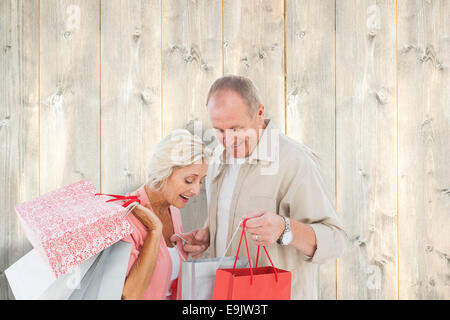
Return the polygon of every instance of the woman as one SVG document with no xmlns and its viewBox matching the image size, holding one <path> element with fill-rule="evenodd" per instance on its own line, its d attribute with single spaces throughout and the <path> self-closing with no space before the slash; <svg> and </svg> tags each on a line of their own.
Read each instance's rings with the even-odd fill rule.
<svg viewBox="0 0 450 320">
<path fill-rule="evenodd" d="M 179 210 L 185 207 L 190 198 L 199 194 L 203 180 L 207 171 L 207 162 L 211 154 L 200 138 L 192 135 L 186 130 L 181 129 L 173 132 L 158 144 L 152 158 L 149 169 L 149 181 L 132 194 L 137 195 L 141 202 L 127 218 L 132 226 L 133 232 L 123 240 L 132 243 L 132 249 L 122 295 L 122 299 L 181 299 L 181 262 L 187 258 L 181 242 L 171 243 L 170 238 L 173 234 L 182 234 L 182 222 Z"/>
</svg>

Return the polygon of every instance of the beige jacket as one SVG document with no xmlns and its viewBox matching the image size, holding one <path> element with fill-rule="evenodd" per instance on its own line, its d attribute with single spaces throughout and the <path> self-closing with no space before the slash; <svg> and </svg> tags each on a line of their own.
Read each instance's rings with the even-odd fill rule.
<svg viewBox="0 0 450 320">
<path fill-rule="evenodd" d="M 260 210 L 270 211 L 310 225 L 315 231 L 317 247 L 313 257 L 306 256 L 292 246 L 282 246 L 276 243 L 266 247 L 276 268 L 292 271 L 292 280 L 291 299 L 318 299 L 318 285 L 317 280 L 318 264 L 341 255 L 346 247 L 347 238 L 320 173 L 317 155 L 304 145 L 286 136 L 272 125 L 272 121 L 265 120 L 267 125 L 256 148 L 249 157 L 249 161 L 241 165 L 231 201 L 227 244 L 228 244 L 243 215 Z M 223 178 L 229 159 L 223 146 L 220 142 L 214 151 L 214 158 L 209 167 L 205 183 L 208 203 L 208 222 L 210 230 L 210 257 L 216 257 L 217 203 Z M 226 255 L 231 256 L 236 254 L 240 236 L 239 231 Z M 257 247 L 253 241 L 248 238 L 250 252 L 254 264 Z M 262 249 L 258 266 L 271 265 Z M 247 256 L 244 243 L 238 256 Z"/>
</svg>

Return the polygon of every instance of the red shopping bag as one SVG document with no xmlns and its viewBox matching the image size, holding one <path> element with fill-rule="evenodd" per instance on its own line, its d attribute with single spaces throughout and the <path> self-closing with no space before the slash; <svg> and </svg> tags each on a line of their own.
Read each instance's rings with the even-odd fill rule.
<svg viewBox="0 0 450 320">
<path fill-rule="evenodd" d="M 245 230 L 245 226 L 247 219 L 244 219 L 242 227 L 242 232 L 235 261 L 233 268 L 227 269 L 217 269 L 216 274 L 213 295 L 213 300 L 290 300 L 291 286 L 291 272 L 273 267 L 273 263 L 265 247 L 263 247 L 272 266 L 257 267 L 260 247 L 258 246 L 255 268 L 252 268 L 251 263 Z M 244 268 L 236 269 L 236 263 L 243 237 L 244 236 L 250 268 Z"/>
</svg>

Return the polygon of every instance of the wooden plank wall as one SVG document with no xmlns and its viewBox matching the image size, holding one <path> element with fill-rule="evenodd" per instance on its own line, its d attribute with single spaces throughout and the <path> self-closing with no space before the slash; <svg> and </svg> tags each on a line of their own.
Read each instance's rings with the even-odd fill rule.
<svg viewBox="0 0 450 320">
<path fill-rule="evenodd" d="M 450 242 L 449 228 L 450 224 L 450 168 L 449 164 L 450 142 L 450 2 L 443 0 L 438 1 L 414 1 L 407 5 L 402 0 L 398 3 L 398 160 L 399 252 L 399 293 L 401 298 L 410 299 L 450 299 L 450 276 L 449 272 Z"/>
<path fill-rule="evenodd" d="M 101 167 L 101 191 L 116 193 L 124 193 L 136 189 L 145 182 L 147 174 L 147 166 L 151 157 L 153 148 L 162 137 L 161 89 L 161 53 L 159 49 L 161 41 L 161 18 L 159 1 L 119 0 L 109 0 L 100 2 L 101 36 L 101 103 L 98 107 L 101 113 Z"/>
<path fill-rule="evenodd" d="M 3 271 L 32 248 L 25 236 L 13 208 L 15 204 L 31 199 L 39 195 L 39 102 L 39 84 L 38 79 L 39 71 L 38 50 L 39 46 L 38 37 L 38 2 L 0 1 L 0 73 L 1 77 L 0 84 L 0 177 L 1 181 L 0 194 L 0 300 L 13 298 Z"/>
<path fill-rule="evenodd" d="M 354 1 L 337 1 L 336 14 L 336 87 L 336 129 L 337 201 L 344 224 L 351 235 L 352 247 L 345 259 L 339 259 L 338 268 L 338 296 L 344 298 L 360 297 L 362 299 L 393 299 L 397 297 L 396 286 L 397 256 L 396 235 L 397 217 L 396 192 L 396 126 L 395 37 L 395 2 L 387 0 L 383 1 Z"/>
<path fill-rule="evenodd" d="M 332 199 L 335 199 L 335 137 L 335 111 L 334 46 L 334 30 L 335 24 L 334 1 L 325 1 L 315 2 L 307 0 L 302 1 L 292 0 L 286 2 L 286 122 L 287 134 L 297 140 L 302 142 L 311 148 L 320 156 L 322 173 Z M 318 277 L 320 287 L 319 294 L 319 299 L 336 299 L 336 261 L 332 260 L 320 266 Z"/>
<path fill-rule="evenodd" d="M 206 98 L 210 85 L 223 74 L 222 65 L 222 7 L 220 1 L 162 1 L 162 42 L 161 47 L 163 59 L 162 64 L 162 85 L 163 135 L 167 134 L 173 129 L 184 127 L 201 136 L 206 129 L 211 127 L 206 108 Z M 192 199 L 183 211 L 182 217 L 184 230 L 191 230 L 203 226 L 207 216 L 206 193 L 203 185 L 200 195 Z"/>
<path fill-rule="evenodd" d="M 148 163 L 157 142 L 174 128 L 185 127 L 200 134 L 211 125 L 205 108 L 206 93 L 213 81 L 224 74 L 240 74 L 251 78 L 259 88 L 268 115 L 283 132 L 310 147 L 320 156 L 323 176 L 351 240 L 347 253 L 339 259 L 320 265 L 320 299 L 450 299 L 449 245 L 450 170 L 447 164 L 450 151 L 450 45 L 449 22 L 450 0 L 320 0 L 202 0 L 198 1 L 124 0 L 6 0 L 0 2 L 0 299 L 14 299 L 2 271 L 31 249 L 16 218 L 14 205 L 66 184 L 88 178 L 103 192 L 126 193 L 145 183 Z M 185 231 L 200 227 L 206 218 L 205 195 L 204 190 L 182 213 Z"/>
</svg>

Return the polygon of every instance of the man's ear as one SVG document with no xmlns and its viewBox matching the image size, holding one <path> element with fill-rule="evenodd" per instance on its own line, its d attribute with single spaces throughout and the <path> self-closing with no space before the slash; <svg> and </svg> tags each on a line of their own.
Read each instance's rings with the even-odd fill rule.
<svg viewBox="0 0 450 320">
<path fill-rule="evenodd" d="M 265 109 L 264 105 L 261 104 L 258 108 L 257 115 L 264 120 L 264 109 Z"/>
</svg>

